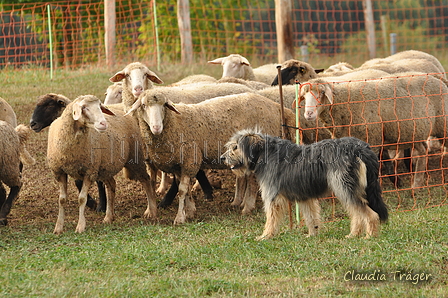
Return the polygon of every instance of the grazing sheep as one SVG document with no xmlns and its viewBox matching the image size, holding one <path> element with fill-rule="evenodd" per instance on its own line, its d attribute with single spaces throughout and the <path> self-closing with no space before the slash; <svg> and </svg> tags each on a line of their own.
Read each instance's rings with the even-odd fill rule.
<svg viewBox="0 0 448 298">
<path fill-rule="evenodd" d="M 13 202 L 17 198 L 22 185 L 21 176 L 21 171 L 23 164 L 34 164 L 34 160 L 28 153 L 25 148 L 25 144 L 28 138 L 29 129 L 25 126 L 21 124 L 14 129 L 8 122 L 0 120 L 0 203 L 0 225 L 7 226 L 7 216 L 9 215 Z M 6 198 L 6 191 L 3 184 L 7 185 L 11 190 Z"/>
<path fill-rule="evenodd" d="M 43 129 L 51 125 L 54 120 L 61 116 L 67 105 L 72 101 L 63 95 L 53 93 L 49 93 L 38 97 L 38 99 L 30 121 L 30 127 L 37 133 Z M 98 212 L 106 212 L 106 193 L 104 185 L 101 181 L 96 181 L 99 198 L 99 205 L 89 194 L 87 198 L 87 206 L 92 209 Z M 81 191 L 82 185 L 82 180 L 75 180 L 75 184 L 78 190 Z"/>
<path fill-rule="evenodd" d="M 108 87 L 105 93 L 105 97 L 104 102 L 105 105 L 117 104 L 122 102 L 122 92 L 123 88 L 122 83 L 121 81 L 113 84 Z"/>
<path fill-rule="evenodd" d="M 425 144 L 431 135 L 441 139 L 445 138 L 445 129 L 446 113 L 444 109 L 448 104 L 448 88 L 442 79 L 416 72 L 413 73 L 405 73 L 383 77 L 379 80 L 373 80 L 341 82 L 330 82 L 322 78 L 311 80 L 302 86 L 300 95 L 305 101 L 305 110 L 304 115 L 307 120 L 315 121 L 318 117 L 335 138 L 351 136 L 364 140 L 373 146 L 380 146 L 386 149 L 401 149 L 412 148 L 418 152 L 415 167 L 416 172 L 413 183 L 413 187 L 422 186 L 425 165 L 422 157 L 426 152 Z"/>
<path fill-rule="evenodd" d="M 280 135 L 281 130 L 280 119 L 280 105 L 262 96 L 252 93 L 245 93 L 214 98 L 197 104 L 186 104 L 180 103 L 175 106 L 164 93 L 154 93 L 158 88 L 144 92 L 128 113 L 136 111 L 139 118 L 140 128 L 151 158 L 157 168 L 168 173 L 174 173 L 179 179 L 179 208 L 174 224 L 184 223 L 187 217 L 193 217 L 195 210 L 195 206 L 190 196 L 189 183 L 191 178 L 201 169 L 225 169 L 226 167 L 220 160 L 222 147 L 233 133 L 240 129 L 259 126 L 264 132 L 274 135 Z M 295 117 L 291 111 L 285 109 L 286 124 L 293 125 Z M 246 205 L 244 211 L 249 212 L 255 207 Z M 240 182 L 248 177 L 239 178 Z M 246 202 L 255 202 L 255 198 Z M 293 135 L 293 130 L 287 131 Z"/>
<path fill-rule="evenodd" d="M 295 81 L 302 83 L 314 78 L 318 78 L 318 73 L 325 71 L 322 69 L 315 69 L 309 64 L 305 62 L 293 59 L 290 59 L 281 64 L 281 69 L 282 85 L 292 84 L 291 85 L 295 84 Z M 278 79 L 278 72 L 273 81 L 271 85 L 275 86 L 279 84 Z"/>
<path fill-rule="evenodd" d="M 147 197 L 148 203 L 144 216 L 152 219 L 156 217 L 156 201 L 154 187 L 146 170 L 146 165 L 143 160 L 143 144 L 138 133 L 138 123 L 131 117 L 124 117 L 122 108 L 108 110 L 101 103 L 99 99 L 92 95 L 87 95 L 79 97 L 67 106 L 62 115 L 52 123 L 49 130 L 47 154 L 47 161 L 49 166 L 60 186 L 59 204 L 59 213 L 54 232 L 58 234 L 62 233 L 65 215 L 64 208 L 67 197 L 67 175 L 84 181 L 79 197 L 79 218 L 76 232 L 84 232 L 86 224 L 84 214 L 88 189 L 93 181 L 98 180 L 103 181 L 106 185 L 108 199 L 104 222 L 109 223 L 114 220 L 115 175 L 123 169 L 125 177 L 141 182 Z"/>
<path fill-rule="evenodd" d="M 108 80 L 112 82 L 122 82 L 122 101 L 124 104 L 126 110 L 130 108 L 134 103 L 142 92 L 153 87 L 152 82 L 159 84 L 163 84 L 163 81 L 153 72 L 140 62 L 134 62 L 129 64 L 122 70 L 118 72 Z"/>
<path fill-rule="evenodd" d="M 15 113 L 11 106 L 2 98 L 0 96 L 0 120 L 2 120 L 8 123 L 13 127 L 16 127 L 17 125 L 17 118 Z"/>
<path fill-rule="evenodd" d="M 270 85 L 277 73 L 276 64 L 267 64 L 254 69 L 253 70 L 248 60 L 248 59 L 238 54 L 232 54 L 226 57 L 217 58 L 207 63 L 214 64 L 221 64 L 223 67 L 223 73 L 222 78 L 227 77 L 233 77 L 242 79 L 250 81 L 258 81 Z"/>
</svg>

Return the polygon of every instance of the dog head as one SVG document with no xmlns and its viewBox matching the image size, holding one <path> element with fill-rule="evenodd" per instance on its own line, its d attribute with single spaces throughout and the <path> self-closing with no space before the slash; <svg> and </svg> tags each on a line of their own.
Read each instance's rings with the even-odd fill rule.
<svg viewBox="0 0 448 298">
<path fill-rule="evenodd" d="M 227 150 L 224 154 L 221 155 L 221 159 L 225 164 L 229 165 L 231 169 L 236 175 L 241 176 L 249 174 L 253 171 L 258 160 L 263 151 L 265 141 L 262 134 L 258 131 L 254 130 L 242 130 L 231 137 L 229 141 L 225 146 Z"/>
</svg>

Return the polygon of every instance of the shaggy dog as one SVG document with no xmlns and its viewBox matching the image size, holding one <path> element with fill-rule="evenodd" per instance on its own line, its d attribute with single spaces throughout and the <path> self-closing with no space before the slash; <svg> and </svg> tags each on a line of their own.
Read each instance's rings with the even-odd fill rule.
<svg viewBox="0 0 448 298">
<path fill-rule="evenodd" d="M 254 173 L 260 186 L 261 194 L 267 219 L 263 233 L 258 240 L 271 238 L 278 233 L 280 224 L 284 214 L 288 200 L 298 202 L 305 219 L 309 232 L 309 236 L 316 235 L 320 226 L 320 207 L 317 199 L 326 196 L 333 192 L 348 212 L 351 218 L 351 231 L 347 237 L 359 236 L 365 229 L 366 238 L 378 235 L 379 223 L 387 220 L 388 216 L 387 207 L 383 201 L 378 177 L 379 173 L 379 164 L 376 156 L 367 143 L 355 138 L 349 137 L 338 139 L 329 139 L 309 145 L 298 145 L 286 140 L 262 134 L 256 131 L 244 130 L 235 134 L 226 145 L 227 150 L 221 157 L 222 161 L 229 165 L 236 174 L 245 175 Z"/>
</svg>

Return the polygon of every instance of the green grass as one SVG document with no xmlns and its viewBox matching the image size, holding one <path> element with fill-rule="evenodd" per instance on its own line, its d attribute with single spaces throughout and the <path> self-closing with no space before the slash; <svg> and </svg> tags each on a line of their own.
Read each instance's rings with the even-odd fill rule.
<svg viewBox="0 0 448 298">
<path fill-rule="evenodd" d="M 237 210 L 228 210 L 227 197 L 207 207 L 199 201 L 196 219 L 182 226 L 175 227 L 170 224 L 174 218 L 175 208 L 160 211 L 160 223 L 151 224 L 135 215 L 143 213 L 145 203 L 139 187 L 134 188 L 130 182 L 117 182 L 117 221 L 111 225 L 101 224 L 102 215 L 87 211 L 88 220 L 86 233 L 74 234 L 77 217 L 73 194 L 63 235 L 57 236 L 52 234 L 57 214 L 57 187 L 45 166 L 46 131 L 39 134 L 32 134 L 29 148 L 38 163 L 24 169 L 24 186 L 10 214 L 10 226 L 0 228 L 0 297 L 267 297 L 335 297 L 339 296 L 362 297 L 448 297 L 448 206 L 424 209 L 427 198 L 417 204 L 418 210 L 407 212 L 396 209 L 398 199 L 388 192 L 386 200 L 392 210 L 389 223 L 383 226 L 380 237 L 373 239 L 345 239 L 350 223 L 338 205 L 334 211 L 330 200 L 322 202 L 324 217 L 336 219 L 327 223 L 318 238 L 305 238 L 305 228 L 288 230 L 285 224 L 281 235 L 271 240 L 258 242 L 253 239 L 262 233 L 265 216 L 259 207 L 253 215 L 242 217 Z M 119 68 L 113 71 L 90 69 L 67 72 L 58 70 L 51 81 L 47 70 L 28 69 L 20 71 L 1 71 L 0 78 L 3 83 L 0 96 L 10 102 L 17 114 L 19 123 L 28 122 L 38 96 L 50 92 L 61 93 L 72 99 L 81 94 L 94 94 L 102 99 L 110 78 Z M 169 65 L 157 74 L 168 84 L 192 73 L 205 73 L 214 75 L 207 66 L 202 69 Z M 350 280 L 352 274 L 375 274 L 378 279 L 384 275 L 385 281 L 362 281 Z M 399 280 L 399 275 L 394 277 L 396 271 L 415 277 L 419 274 L 431 274 L 428 281 Z M 414 205 L 412 194 L 402 191 L 398 202 L 406 207 Z M 436 195 L 446 206 L 446 195 L 443 191 Z M 212 69 L 219 73 L 220 67 Z"/>
<path fill-rule="evenodd" d="M 188 223 L 179 227 L 147 224 L 143 222 L 131 225 L 98 225 L 81 234 L 74 233 L 72 227 L 60 237 L 52 234 L 53 224 L 37 228 L 32 226 L 2 228 L 0 240 L 0 297 L 159 297 L 248 296 L 297 297 L 302 295 L 315 297 L 348 295 L 355 297 L 390 297 L 391 293 L 405 297 L 446 297 L 448 293 L 448 263 L 447 259 L 448 239 L 448 206 L 410 212 L 392 213 L 390 222 L 384 226 L 380 237 L 373 239 L 347 239 L 343 236 L 349 232 L 349 220 L 341 220 L 325 224 L 324 232 L 314 238 L 305 238 L 303 229 L 287 230 L 285 226 L 282 234 L 271 240 L 258 242 L 253 239 L 263 230 L 264 214 L 260 211 L 249 221 L 235 215 L 217 217 L 207 222 Z M 352 272 L 366 274 L 385 275 L 386 281 L 365 282 L 352 280 Z M 429 280 L 401 280 L 396 271 L 406 274 L 410 272 L 413 279 L 416 274 L 430 274 Z"/>
</svg>

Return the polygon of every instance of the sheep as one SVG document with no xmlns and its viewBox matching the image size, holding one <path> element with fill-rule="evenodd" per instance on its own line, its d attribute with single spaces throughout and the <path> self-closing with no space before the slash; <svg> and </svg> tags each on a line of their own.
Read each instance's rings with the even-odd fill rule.
<svg viewBox="0 0 448 298">
<path fill-rule="evenodd" d="M 198 74 L 194 75 L 191 75 L 184 78 L 177 82 L 171 84 L 168 86 L 178 86 L 191 84 L 200 83 L 216 83 L 217 81 L 217 79 L 211 76 L 203 74 Z"/>
<path fill-rule="evenodd" d="M 390 74 L 406 72 L 416 71 L 424 73 L 433 74 L 437 76 L 446 78 L 444 72 L 441 74 L 439 68 L 435 65 L 429 62 L 425 59 L 401 59 L 401 60 L 386 62 L 382 62 L 370 64 L 363 65 L 359 68 L 357 68 L 361 70 L 366 69 L 375 69 L 384 71 Z"/>
<path fill-rule="evenodd" d="M 282 85 L 295 84 L 295 81 L 302 83 L 314 78 L 317 78 L 319 73 L 323 72 L 325 69 L 315 69 L 309 64 L 305 62 L 293 59 L 290 59 L 281 64 L 281 69 Z M 271 85 L 275 86 L 279 84 L 278 79 L 278 72 L 273 81 Z"/>
<path fill-rule="evenodd" d="M 213 98 L 197 104 L 186 104 L 180 103 L 175 106 L 163 92 L 155 93 L 158 88 L 144 92 L 128 113 L 137 112 L 135 116 L 139 118 L 140 128 L 151 158 L 157 168 L 168 173 L 173 173 L 180 179 L 179 190 L 179 209 L 173 224 L 183 224 L 188 217 L 192 217 L 195 211 L 194 202 L 190 199 L 189 188 L 190 178 L 197 174 L 199 169 L 225 169 L 226 167 L 220 160 L 221 148 L 235 131 L 245 128 L 260 126 L 266 134 L 280 135 L 280 105 L 260 95 L 252 93 L 245 93 Z M 287 125 L 293 125 L 295 116 L 291 111 L 285 109 L 285 117 Z M 251 211 L 254 207 L 255 198 L 245 201 L 243 213 Z M 252 180 L 246 177 L 237 179 L 237 191 L 241 182 L 248 181 L 250 186 L 245 190 L 251 193 L 250 189 L 253 187 Z M 287 131 L 293 135 L 292 129 Z"/>
<path fill-rule="evenodd" d="M 231 77 L 222 77 L 221 79 L 217 80 L 217 83 L 235 83 L 244 85 L 249 87 L 255 90 L 261 90 L 269 87 L 271 86 L 267 84 L 262 82 L 254 81 L 250 81 L 239 78 Z"/>
<path fill-rule="evenodd" d="M 15 113 L 11 106 L 2 98 L 0 96 L 0 120 L 6 121 L 8 123 L 13 127 L 16 127 L 17 125 L 17 118 Z"/>
<path fill-rule="evenodd" d="M 121 81 L 113 84 L 108 87 L 105 93 L 105 97 L 104 102 L 105 105 L 117 104 L 122 102 L 122 94 L 123 86 L 122 88 L 122 83 Z"/>
<path fill-rule="evenodd" d="M 156 219 L 156 200 L 154 188 L 146 169 L 146 165 L 143 161 L 143 144 L 138 133 L 138 125 L 135 119 L 131 117 L 124 117 L 123 107 L 107 109 L 103 106 L 98 98 L 92 95 L 80 96 L 67 106 L 60 117 L 55 120 L 50 126 L 48 138 L 47 157 L 47 163 L 59 185 L 60 190 L 59 201 L 59 212 L 54 231 L 55 235 L 63 232 L 64 218 L 64 207 L 67 197 L 67 175 L 84 181 L 78 198 L 79 204 L 79 217 L 76 232 L 82 233 L 85 229 L 86 225 L 84 213 L 88 189 L 93 181 L 98 180 L 103 181 L 106 185 L 108 199 L 104 223 L 110 223 L 114 220 L 115 175 L 123 169 L 124 174 L 127 178 L 140 181 L 146 194 L 148 205 L 143 217 Z"/>
<path fill-rule="evenodd" d="M 22 186 L 21 173 L 23 164 L 30 165 L 34 164 L 34 160 L 25 149 L 25 144 L 28 138 L 29 133 L 29 129 L 22 124 L 15 127 L 15 128 L 9 123 L 0 119 L 0 151 L 1 155 L 0 162 L 0 225 L 6 226 L 8 222 L 7 217 L 9 214 L 13 203 L 17 198 Z M 6 198 L 6 191 L 3 184 L 6 184 L 10 189 L 8 196 Z"/>
<path fill-rule="evenodd" d="M 331 133 L 333 137 L 353 136 L 365 141 L 371 145 L 388 149 L 401 149 L 412 148 L 422 155 L 426 153 L 425 144 L 430 136 L 444 139 L 446 113 L 443 108 L 448 106 L 448 89 L 444 81 L 433 76 L 415 72 L 384 76 L 379 80 L 365 80 L 342 82 L 332 82 L 321 78 L 311 80 L 302 86 L 300 94 L 301 98 L 305 100 L 305 108 L 304 115 L 307 120 L 314 121 L 319 118 L 323 124 Z M 425 165 L 422 156 L 416 156 L 416 171 L 412 187 L 418 187 L 422 185 Z"/>
<path fill-rule="evenodd" d="M 412 71 L 416 71 L 428 73 L 440 73 L 442 77 L 446 79 L 445 69 L 437 58 L 430 54 L 421 51 L 411 50 L 407 50 L 389 56 L 385 58 L 377 58 L 369 60 L 362 64 L 359 68 L 368 68 L 374 66 L 378 64 L 389 63 L 394 63 L 398 61 L 403 60 L 404 64 L 399 65 L 407 67 Z M 412 61 L 415 59 L 422 60 L 426 60 L 425 62 L 419 61 Z M 434 66 L 436 70 L 434 72 Z"/>
<path fill-rule="evenodd" d="M 129 64 L 122 70 L 118 72 L 113 76 L 109 80 L 114 83 L 122 81 L 122 101 L 124 104 L 126 111 L 132 106 L 142 92 L 153 87 L 152 82 L 159 84 L 163 84 L 163 82 L 153 71 L 149 70 L 146 66 L 139 62 L 134 62 Z"/>
<path fill-rule="evenodd" d="M 254 69 L 253 70 L 248 60 L 248 59 L 238 54 L 231 54 L 228 56 L 219 58 L 206 62 L 212 64 L 221 64 L 223 67 L 223 71 L 222 78 L 227 77 L 232 77 L 239 78 L 250 81 L 258 81 L 270 85 L 277 73 L 276 64 L 267 64 Z"/>
<path fill-rule="evenodd" d="M 324 70 L 323 74 L 329 75 L 328 74 L 334 75 L 334 74 L 350 72 L 350 71 L 354 70 L 354 67 L 350 64 L 346 62 L 337 62 L 339 63 L 330 66 L 326 69 Z"/>
</svg>

